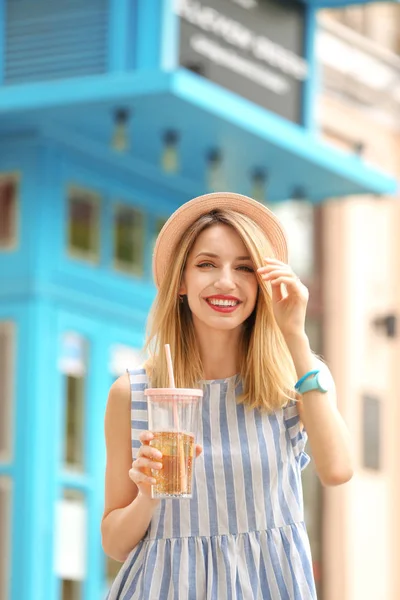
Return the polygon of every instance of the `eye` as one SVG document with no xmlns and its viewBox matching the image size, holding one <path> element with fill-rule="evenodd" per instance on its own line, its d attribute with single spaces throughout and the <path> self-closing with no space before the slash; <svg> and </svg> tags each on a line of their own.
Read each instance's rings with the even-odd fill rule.
<svg viewBox="0 0 400 600">
<path fill-rule="evenodd" d="M 213 267 L 214 265 L 212 263 L 208 262 L 204 262 L 199 264 L 196 266 L 200 268 L 209 267 Z"/>
<path fill-rule="evenodd" d="M 253 268 L 246 265 L 242 265 L 236 268 L 239 270 L 242 270 L 246 272 L 253 273 L 254 271 L 254 269 Z"/>
</svg>

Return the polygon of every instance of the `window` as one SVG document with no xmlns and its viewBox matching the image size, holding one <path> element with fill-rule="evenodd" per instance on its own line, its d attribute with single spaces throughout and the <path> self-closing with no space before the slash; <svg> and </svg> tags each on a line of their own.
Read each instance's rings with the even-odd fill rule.
<svg viewBox="0 0 400 600">
<path fill-rule="evenodd" d="M 17 243 L 17 205 L 18 183 L 17 177 L 10 175 L 0 175 L 0 250 L 8 250 L 14 248 Z"/>
<path fill-rule="evenodd" d="M 132 207 L 125 205 L 116 205 L 114 212 L 114 265 L 116 269 L 142 276 L 144 264 L 144 240 L 145 236 L 144 225 L 144 216 L 142 212 Z"/>
<path fill-rule="evenodd" d="M 12 416 L 13 394 L 14 368 L 14 325 L 10 322 L 0 322 L 0 423 L 0 460 L 7 461 L 11 460 L 12 448 Z"/>
<path fill-rule="evenodd" d="M 152 247 L 154 248 L 157 238 L 160 232 L 167 220 L 167 218 L 158 217 L 155 222 L 154 236 L 153 243 Z"/>
<path fill-rule="evenodd" d="M 395 53 L 400 53 L 400 6 L 387 3 L 374 3 L 369 5 L 349 6 L 344 8 L 323 10 L 321 15 L 325 15 L 330 19 L 340 23 L 355 32 L 369 39 L 387 49 Z"/>
<path fill-rule="evenodd" d="M 312 203 L 305 199 L 289 200 L 275 204 L 271 208 L 281 221 L 288 235 L 288 240 L 289 262 L 295 273 L 302 279 L 312 279 L 314 275 L 315 271 L 314 233 L 315 229 L 314 222 L 314 208 Z"/>
<path fill-rule="evenodd" d="M 75 187 L 71 187 L 69 191 L 68 200 L 68 251 L 70 256 L 79 259 L 94 263 L 99 262 L 100 252 L 99 247 L 100 243 L 99 238 L 99 225 L 100 197 L 91 191 Z"/>
<path fill-rule="evenodd" d="M 363 413 L 362 417 L 363 431 L 363 468 L 379 471 L 381 467 L 381 404 L 379 398 L 365 394 L 362 399 L 362 409 Z"/>
<path fill-rule="evenodd" d="M 62 592 L 61 596 L 62 600 L 81 600 L 81 583 L 77 581 L 71 580 L 62 580 Z"/>
<path fill-rule="evenodd" d="M 9 570 L 11 551 L 11 532 L 10 528 L 11 518 L 11 494 L 12 490 L 11 485 L 11 481 L 6 477 L 0 477 L 0 529 L 1 533 L 0 538 L 0 598 L 8 598 L 9 596 L 8 584 L 9 580 Z"/>
<path fill-rule="evenodd" d="M 157 237 L 167 220 L 168 219 L 164 218 L 158 217 L 156 221 L 156 235 Z"/>
<path fill-rule="evenodd" d="M 84 386 L 85 382 L 82 376 L 67 375 L 65 380 L 66 390 L 66 406 L 65 429 L 65 449 L 64 460 L 67 466 L 75 469 L 84 470 Z"/>
<path fill-rule="evenodd" d="M 87 528 L 87 510 L 84 496 L 81 492 L 71 489 L 65 489 L 62 498 L 57 502 L 56 511 L 55 546 L 55 571 L 60 580 L 61 586 L 61 600 L 82 600 L 83 582 L 86 578 Z"/>
<path fill-rule="evenodd" d="M 59 361 L 59 368 L 64 374 L 65 409 L 64 452 L 63 460 L 66 467 L 75 470 L 84 471 L 84 423 L 87 361 L 88 349 L 86 340 L 81 336 L 74 332 L 66 332 L 63 336 L 62 340 L 61 355 Z"/>
</svg>

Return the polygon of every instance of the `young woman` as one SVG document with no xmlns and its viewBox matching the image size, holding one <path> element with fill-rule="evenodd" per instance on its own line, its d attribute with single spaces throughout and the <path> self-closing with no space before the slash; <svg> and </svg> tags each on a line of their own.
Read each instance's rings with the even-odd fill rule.
<svg viewBox="0 0 400 600">
<path fill-rule="evenodd" d="M 150 357 L 144 367 L 119 378 L 110 389 L 105 421 L 107 456 L 105 507 L 102 526 L 104 552 L 124 564 L 109 593 L 109 600 L 244 600 L 267 599 L 306 600 L 316 598 L 309 543 L 303 517 L 301 471 L 310 461 L 304 449 L 308 435 L 318 476 L 324 485 L 340 485 L 352 477 L 348 433 L 336 406 L 334 385 L 327 368 L 312 352 L 304 329 L 308 291 L 288 265 L 285 234 L 276 216 L 263 205 L 239 194 L 219 193 L 198 197 L 180 207 L 167 221 L 156 242 L 153 266 L 158 292 L 151 316 L 148 343 Z M 164 349 L 165 343 L 170 343 L 177 387 L 203 387 L 204 393 L 191 500 L 151 500 L 152 469 L 162 469 L 162 456 L 148 444 L 153 436 L 148 430 L 144 388 L 169 386 Z"/>
</svg>

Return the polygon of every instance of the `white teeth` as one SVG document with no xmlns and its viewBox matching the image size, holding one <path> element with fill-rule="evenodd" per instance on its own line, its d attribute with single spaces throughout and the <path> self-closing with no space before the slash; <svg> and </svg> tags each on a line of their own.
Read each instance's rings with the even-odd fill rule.
<svg viewBox="0 0 400 600">
<path fill-rule="evenodd" d="M 208 299 L 210 300 L 208 300 L 210 304 L 218 306 L 235 306 L 239 303 L 238 301 L 226 300 Z"/>
</svg>

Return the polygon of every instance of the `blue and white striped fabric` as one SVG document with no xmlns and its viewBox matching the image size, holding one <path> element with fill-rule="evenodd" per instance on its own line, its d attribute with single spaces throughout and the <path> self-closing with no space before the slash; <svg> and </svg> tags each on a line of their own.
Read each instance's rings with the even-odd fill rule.
<svg viewBox="0 0 400 600">
<path fill-rule="evenodd" d="M 193 496 L 191 500 L 162 500 L 144 538 L 130 553 L 109 593 L 108 600 L 310 600 L 316 598 L 309 542 L 303 518 L 301 471 L 310 461 L 304 450 L 307 437 L 301 427 L 295 402 L 270 416 L 236 403 L 236 393 L 240 393 L 240 381 L 236 376 L 229 379 L 204 382 L 204 394 L 198 442 L 203 445 L 203 453 L 195 462 Z M 143 393 L 148 384 L 146 373 L 142 369 L 130 371 L 132 406 L 132 450 L 134 458 L 140 445 L 138 434 L 148 428 L 146 400 Z"/>
</svg>

